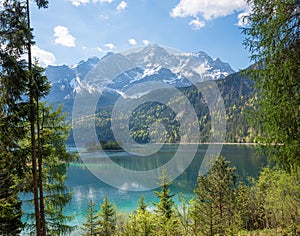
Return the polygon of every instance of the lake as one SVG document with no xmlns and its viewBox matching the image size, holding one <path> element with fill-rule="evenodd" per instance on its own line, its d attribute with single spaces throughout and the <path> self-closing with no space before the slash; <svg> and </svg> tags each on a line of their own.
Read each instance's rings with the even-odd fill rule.
<svg viewBox="0 0 300 236">
<path fill-rule="evenodd" d="M 65 211 L 69 214 L 77 215 L 72 224 L 77 225 L 81 225 L 84 219 L 84 212 L 86 211 L 89 200 L 92 199 L 96 204 L 98 210 L 99 204 L 103 202 L 103 198 L 106 194 L 110 201 L 116 204 L 118 212 L 127 213 L 132 212 L 136 207 L 137 201 L 143 193 L 147 204 L 157 200 L 157 197 L 154 195 L 153 190 L 141 191 L 131 191 L 121 190 L 110 186 L 99 179 L 94 174 L 93 175 L 83 162 L 78 162 L 69 164 L 67 176 L 68 176 L 67 183 L 71 191 L 74 191 L 73 200 Z M 230 161 L 232 166 L 236 166 L 238 176 L 241 181 L 247 181 L 248 176 L 256 177 L 261 167 L 266 165 L 266 158 L 257 158 L 256 151 L 257 147 L 253 145 L 247 145 L 225 144 L 221 153 L 226 159 Z M 143 157 L 139 156 L 131 155 L 125 152 L 107 152 L 106 155 L 115 163 L 128 169 L 137 170 L 145 170 L 157 168 L 168 162 L 178 150 L 178 144 L 166 144 L 159 151 L 152 155 Z M 207 149 L 208 145 L 203 144 L 195 146 L 197 144 L 189 144 L 196 148 L 196 153 L 194 158 L 188 168 L 179 176 L 174 180 L 171 189 L 173 193 L 177 194 L 181 192 L 185 194 L 189 199 L 193 194 L 193 190 L 196 185 L 200 166 Z M 109 162 L 103 165 L 100 153 L 88 153 L 89 158 L 93 158 L 97 159 L 100 170 L 106 171 L 109 170 Z M 182 152 L 180 158 L 185 159 L 186 153 Z M 112 172 L 111 176 L 117 176 L 119 173 Z M 176 195 L 174 200 L 176 201 Z"/>
</svg>

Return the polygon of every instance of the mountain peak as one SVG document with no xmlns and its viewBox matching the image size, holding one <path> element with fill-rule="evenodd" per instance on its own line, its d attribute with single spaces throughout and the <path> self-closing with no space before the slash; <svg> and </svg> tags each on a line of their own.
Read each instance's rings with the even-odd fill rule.
<svg viewBox="0 0 300 236">
<path fill-rule="evenodd" d="M 104 91 L 108 90 L 112 93 L 124 92 L 128 89 L 136 84 L 153 81 L 168 84 L 177 87 L 186 87 L 199 82 L 222 79 L 235 72 L 228 63 L 222 62 L 219 58 L 213 59 L 203 51 L 192 53 L 183 53 L 154 44 L 145 47 L 126 51 L 123 53 L 109 53 L 100 59 L 96 57 L 92 57 L 82 61 L 72 66 L 48 66 L 46 69 L 46 75 L 52 84 L 52 88 L 49 101 L 53 101 L 68 99 L 72 99 L 77 92 L 89 88 L 88 92 Z M 118 70 L 121 68 L 129 68 L 118 74 L 117 78 L 106 78 L 104 71 L 110 72 L 116 69 Z"/>
</svg>

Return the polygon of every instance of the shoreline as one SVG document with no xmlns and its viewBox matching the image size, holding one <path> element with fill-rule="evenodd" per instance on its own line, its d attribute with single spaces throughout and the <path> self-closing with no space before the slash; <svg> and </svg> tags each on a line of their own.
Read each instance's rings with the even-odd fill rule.
<svg viewBox="0 0 300 236">
<path fill-rule="evenodd" d="M 219 143 L 215 142 L 215 143 L 210 142 L 207 142 L 203 143 L 143 143 L 138 145 L 142 145 L 148 144 L 157 145 L 172 145 L 177 144 L 177 145 L 181 144 L 186 145 L 193 145 L 191 144 L 198 145 L 207 145 L 211 144 L 222 145 L 244 145 L 255 146 L 259 146 L 259 144 L 257 143 Z M 100 151 L 115 152 L 119 151 L 120 152 L 125 151 L 122 149 L 93 149 L 89 150 L 85 150 L 85 152 L 92 151 Z M 84 147 L 78 147 L 74 144 L 70 145 L 65 145 L 68 147 L 84 148 L 85 149 Z M 135 145 L 134 143 L 133 145 Z"/>
<path fill-rule="evenodd" d="M 252 146 L 256 145 L 255 146 L 259 144 L 255 143 L 220 143 L 216 142 L 214 143 L 210 142 L 207 142 L 203 143 L 152 143 L 155 144 L 163 144 L 167 145 L 172 144 L 195 144 L 200 145 L 202 144 L 207 145 L 212 144 L 227 145 L 254 145 Z"/>
</svg>

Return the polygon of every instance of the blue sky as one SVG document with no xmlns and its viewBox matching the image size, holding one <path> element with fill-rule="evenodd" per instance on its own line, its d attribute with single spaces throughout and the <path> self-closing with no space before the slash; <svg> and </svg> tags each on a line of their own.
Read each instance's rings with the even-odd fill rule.
<svg viewBox="0 0 300 236">
<path fill-rule="evenodd" d="M 34 53 L 43 65 L 52 64 L 59 65 L 64 64 L 71 65 L 93 56 L 102 57 L 109 51 L 119 52 L 130 48 L 153 43 L 173 48 L 180 51 L 191 52 L 204 51 L 213 58 L 219 57 L 222 61 L 227 62 L 236 70 L 243 69 L 249 65 L 249 54 L 242 44 L 243 38 L 240 27 L 242 23 L 239 18 L 250 11 L 244 0 L 114 0 L 49 0 L 49 9 L 38 9 L 32 2 L 31 7 L 31 20 L 34 30 L 36 45 L 33 49 Z"/>
</svg>

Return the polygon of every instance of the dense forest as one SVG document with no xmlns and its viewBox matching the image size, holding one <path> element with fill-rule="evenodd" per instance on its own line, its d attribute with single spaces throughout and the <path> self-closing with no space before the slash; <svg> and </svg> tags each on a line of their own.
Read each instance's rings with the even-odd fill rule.
<svg viewBox="0 0 300 236">
<path fill-rule="evenodd" d="M 77 229 L 69 224 L 74 216 L 65 214 L 64 209 L 72 198 L 72 194 L 65 185 L 67 166 L 77 158 L 66 150 L 66 141 L 70 131 L 70 127 L 61 109 L 42 103 L 51 86 L 44 75 L 44 71 L 32 57 L 31 48 L 34 44 L 34 35 L 31 27 L 29 1 L 5 0 L 1 4 L 0 19 L 0 164 L 0 235 L 68 235 L 75 230 L 80 230 L 83 235 L 271 235 L 300 235 L 300 178 L 299 174 L 300 156 L 300 110 L 299 106 L 300 102 L 300 6 L 298 0 L 276 1 L 247 0 L 252 9 L 246 19 L 249 24 L 241 30 L 245 36 L 244 45 L 249 50 L 254 65 L 244 72 L 244 80 L 239 73 L 217 82 L 224 98 L 227 115 L 227 142 L 256 142 L 263 147 L 273 165 L 261 170 L 257 179 L 248 180 L 249 184 L 238 183 L 234 167 L 230 166 L 224 157 L 219 156 L 216 162 L 206 175 L 199 175 L 193 199 L 188 199 L 183 195 L 175 196 L 170 189 L 171 183 L 165 170 L 161 175 L 160 189 L 154 192 L 157 197 L 157 203 L 147 203 L 142 196 L 136 210 L 128 216 L 118 214 L 113 204 L 106 195 L 102 204 L 90 202 L 86 214 L 86 222 Z M 149 126 L 155 119 L 165 123 L 168 142 L 175 142 L 179 140 L 178 123 L 174 114 L 167 106 L 159 103 L 147 103 L 138 108 L 130 118 L 131 133 L 135 140 L 142 143 L 149 141 Z M 182 90 L 194 106 L 198 116 L 203 142 L 209 141 L 210 133 L 210 120 L 208 109 L 200 94 L 192 86 Z M 110 131 L 110 108 L 98 113 L 97 124 L 98 134 L 113 140 Z M 21 193 L 31 197 L 25 201 L 32 204 L 33 212 L 22 212 Z M 34 0 L 38 8 L 47 8 L 49 4 L 47 0 Z M 174 198 L 178 198 L 179 204 L 174 203 Z"/>
</svg>

